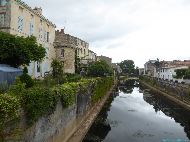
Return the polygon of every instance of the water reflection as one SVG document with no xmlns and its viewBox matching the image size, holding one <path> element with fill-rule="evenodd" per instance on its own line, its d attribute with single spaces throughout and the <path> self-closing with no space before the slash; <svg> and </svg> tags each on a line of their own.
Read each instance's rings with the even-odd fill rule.
<svg viewBox="0 0 190 142">
<path fill-rule="evenodd" d="M 181 126 L 184 127 L 184 131 L 186 132 L 188 138 L 190 139 L 190 112 L 184 109 L 160 95 L 155 93 L 156 92 L 147 91 L 149 92 L 145 92 L 143 96 L 143 99 L 154 107 L 156 113 L 160 112 L 160 111 L 164 113 L 165 115 L 170 117 L 171 118 L 175 120 L 175 122 L 180 123 Z M 142 90 L 146 89 L 141 86 L 140 89 Z M 153 94 L 155 95 L 152 95 Z"/>
<path fill-rule="evenodd" d="M 92 126 L 91 126 L 90 130 L 83 141 L 86 142 L 99 142 L 105 139 L 105 138 L 111 129 L 110 123 L 107 118 L 108 118 L 108 113 L 110 110 L 111 104 L 115 97 L 119 95 L 119 90 L 116 88 L 114 92 L 112 93 L 107 101 L 100 112 L 99 115 Z"/>
<path fill-rule="evenodd" d="M 135 80 L 134 80 L 130 79 L 132 80 L 120 81 L 119 86 L 119 90 L 120 90 L 124 93 L 129 94 L 133 92 L 134 87 L 138 87 L 139 85 L 139 83 Z"/>
<path fill-rule="evenodd" d="M 147 89 L 139 86 L 138 82 L 134 80 L 129 80 L 131 81 L 121 83 L 118 88 L 119 90 L 114 91 L 107 102 L 104 106 L 99 115 L 90 129 L 83 142 L 98 142 L 102 141 L 109 142 L 150 142 L 158 142 L 166 140 L 171 141 L 181 140 L 181 142 L 186 141 L 190 139 L 190 113 L 176 105 L 170 101 L 163 97 L 154 93 Z"/>
</svg>

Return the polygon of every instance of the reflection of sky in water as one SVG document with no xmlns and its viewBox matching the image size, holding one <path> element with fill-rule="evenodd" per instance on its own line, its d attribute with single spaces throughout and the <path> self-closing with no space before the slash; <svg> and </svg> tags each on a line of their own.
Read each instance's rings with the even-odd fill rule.
<svg viewBox="0 0 190 142">
<path fill-rule="evenodd" d="M 112 122 L 118 122 L 116 126 L 112 127 L 112 125 L 111 124 L 112 129 L 111 130 L 104 141 L 107 142 L 159 142 L 163 139 L 169 138 L 170 139 L 175 140 L 179 138 L 188 140 L 187 139 L 185 131 L 184 133 L 184 128 L 178 123 L 176 123 L 174 119 L 167 116 L 161 111 L 155 112 L 155 110 L 152 105 L 146 102 L 143 98 L 143 93 L 139 93 L 139 89 L 135 87 L 132 94 L 125 94 L 121 92 L 119 96 L 115 98 L 113 102 L 112 101 L 112 106 L 109 112 L 108 113 L 108 120 Z M 151 95 L 147 93 L 146 93 L 144 97 L 151 97 Z"/>
</svg>

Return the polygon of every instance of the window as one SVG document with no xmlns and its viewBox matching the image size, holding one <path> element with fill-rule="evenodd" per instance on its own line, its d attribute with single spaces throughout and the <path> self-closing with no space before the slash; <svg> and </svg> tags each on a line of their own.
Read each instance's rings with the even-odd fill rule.
<svg viewBox="0 0 190 142">
<path fill-rule="evenodd" d="M 31 19 L 29 25 L 29 35 L 33 35 L 34 31 L 34 23 L 33 25 L 34 21 L 34 17 L 31 13 Z"/>
<path fill-rule="evenodd" d="M 45 48 L 46 50 L 46 59 L 48 59 L 49 53 L 49 48 Z"/>
<path fill-rule="evenodd" d="M 0 26 L 4 26 L 5 22 L 5 14 L 0 14 Z"/>
<path fill-rule="evenodd" d="M 42 20 L 40 18 L 40 23 L 42 26 Z"/>
<path fill-rule="evenodd" d="M 48 40 L 47 39 L 47 33 L 48 32 L 44 31 L 44 41 Z"/>
<path fill-rule="evenodd" d="M 30 22 L 29 27 L 29 35 L 33 35 L 34 29 L 34 27 L 33 22 Z"/>
<path fill-rule="evenodd" d="M 47 32 L 47 42 L 49 42 L 49 32 Z"/>
<path fill-rule="evenodd" d="M 18 18 L 18 31 L 21 32 L 23 31 L 24 21 L 24 20 L 20 15 Z"/>
<path fill-rule="evenodd" d="M 65 53 L 64 49 L 61 49 L 61 57 L 64 57 L 64 51 Z"/>
<path fill-rule="evenodd" d="M 39 29 L 39 39 L 42 39 L 43 37 L 43 31 L 41 27 Z"/>
<path fill-rule="evenodd" d="M 29 35 L 33 35 L 34 31 L 34 17 L 31 13 L 31 17 L 29 25 Z"/>
<path fill-rule="evenodd" d="M 37 71 L 39 74 L 40 70 L 40 62 L 37 62 Z"/>
<path fill-rule="evenodd" d="M 0 6 L 4 6 L 8 3 L 7 2 L 6 0 L 0 0 Z"/>
<path fill-rule="evenodd" d="M 84 50 L 84 54 L 86 54 L 85 49 Z"/>
</svg>

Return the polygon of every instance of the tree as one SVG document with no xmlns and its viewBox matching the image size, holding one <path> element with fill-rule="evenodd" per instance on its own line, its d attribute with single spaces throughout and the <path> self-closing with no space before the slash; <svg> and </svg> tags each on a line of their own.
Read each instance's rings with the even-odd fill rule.
<svg viewBox="0 0 190 142">
<path fill-rule="evenodd" d="M 125 60 L 120 63 L 119 62 L 119 66 L 121 67 L 123 73 L 130 74 L 134 74 L 135 69 L 135 65 L 133 60 Z"/>
<path fill-rule="evenodd" d="M 95 62 L 94 62 L 90 64 L 89 63 L 88 72 L 88 76 L 99 77 L 103 77 L 109 75 L 111 75 L 113 73 L 113 69 L 104 61 L 97 61 Z"/>
<path fill-rule="evenodd" d="M 186 73 L 187 69 L 179 69 L 175 70 L 176 74 L 175 78 L 179 79 L 184 77 Z"/>
<path fill-rule="evenodd" d="M 32 36 L 26 38 L 12 35 L 7 33 L 1 32 L 0 33 L 0 63 L 10 65 L 14 67 L 17 67 L 21 65 L 30 65 L 28 64 L 32 61 L 40 61 L 44 58 L 46 53 L 45 48 L 44 48 L 40 45 L 37 44 L 36 38 Z"/>
<path fill-rule="evenodd" d="M 52 71 L 52 75 L 57 82 L 58 84 L 63 83 L 64 72 L 63 67 L 64 67 L 63 63 L 55 59 L 54 59 L 51 64 L 51 66 L 53 70 Z"/>
</svg>

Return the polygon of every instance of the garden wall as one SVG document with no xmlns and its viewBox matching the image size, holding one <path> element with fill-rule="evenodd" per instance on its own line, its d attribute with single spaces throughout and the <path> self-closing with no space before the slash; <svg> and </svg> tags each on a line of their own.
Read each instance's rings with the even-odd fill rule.
<svg viewBox="0 0 190 142">
<path fill-rule="evenodd" d="M 70 95 L 66 95 L 60 93 L 64 93 L 69 92 L 66 88 L 68 88 L 68 84 L 65 86 L 60 86 L 53 89 L 54 92 L 57 92 L 54 94 L 59 94 L 59 98 L 54 100 L 50 100 L 53 98 L 48 98 L 48 96 L 42 97 L 42 95 L 46 95 L 45 93 L 33 98 L 30 96 L 36 94 L 36 90 L 34 94 L 29 92 L 25 97 L 24 108 L 21 108 L 19 118 L 9 121 L 4 127 L 3 132 L 1 132 L 2 140 L 10 142 L 14 141 L 33 142 L 62 142 L 67 140 L 77 129 L 83 120 L 85 115 L 92 106 L 105 95 L 108 90 L 112 87 L 113 83 L 113 79 L 111 78 L 102 79 L 98 79 L 82 81 L 75 84 L 71 83 L 70 85 L 75 87 L 74 95 L 72 95 L 71 90 L 69 94 L 75 98 L 70 97 Z M 50 108 L 51 111 L 49 111 L 41 116 L 40 113 L 44 112 L 44 105 L 41 105 L 39 100 L 41 99 L 40 97 L 46 101 L 50 103 L 56 101 L 55 108 Z M 50 105 L 51 107 L 54 105 Z"/>
</svg>

